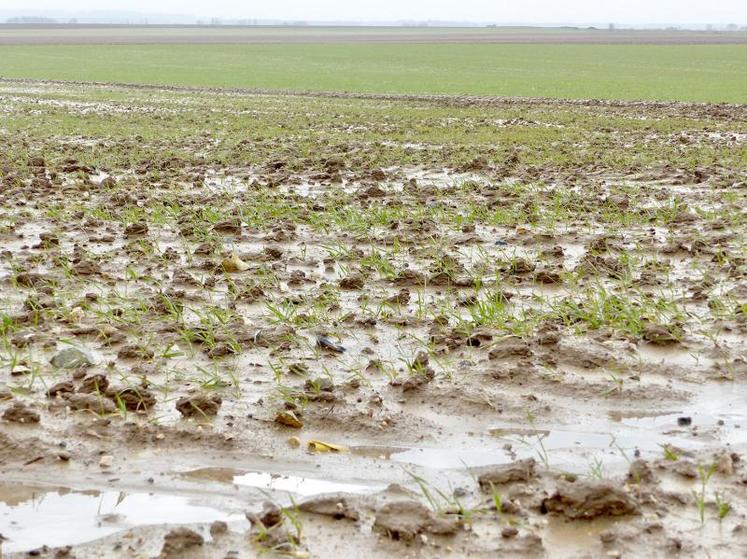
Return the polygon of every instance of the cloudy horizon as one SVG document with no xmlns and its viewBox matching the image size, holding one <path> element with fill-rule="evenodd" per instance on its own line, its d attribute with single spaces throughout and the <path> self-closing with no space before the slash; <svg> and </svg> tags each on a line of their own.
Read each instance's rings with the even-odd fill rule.
<svg viewBox="0 0 747 559">
<path fill-rule="evenodd" d="M 514 2 L 482 0 L 464 0 L 458 4 L 445 0 L 368 0 L 351 4 L 341 5 L 333 0 L 318 0 L 314 2 L 299 0 L 282 0 L 248 3 L 237 0 L 212 0 L 209 11 L 205 9 L 205 3 L 197 0 L 130 0 L 126 2 L 114 0 L 4 0 L 0 13 L 6 17 L 25 15 L 59 17 L 90 13 L 130 13 L 134 17 L 167 17 L 245 19 L 257 20 L 375 22 L 421 21 L 482 22 L 540 24 L 585 24 L 595 22 L 613 22 L 632 25 L 669 24 L 677 25 L 698 24 L 747 24 L 747 3 L 740 0 L 715 0 L 709 3 L 690 0 L 607 0 L 570 0 L 560 3 L 549 0 L 528 0 L 518 5 Z"/>
</svg>

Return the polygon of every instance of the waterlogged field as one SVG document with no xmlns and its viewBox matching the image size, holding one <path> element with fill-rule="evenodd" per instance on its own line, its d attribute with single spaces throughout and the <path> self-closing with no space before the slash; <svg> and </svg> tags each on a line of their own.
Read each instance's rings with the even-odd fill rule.
<svg viewBox="0 0 747 559">
<path fill-rule="evenodd" d="M 744 556 L 747 551 L 747 475 L 743 458 L 747 449 L 747 113 L 743 106 L 554 102 L 456 98 L 291 96 L 2 82 L 0 89 L 0 526 L 5 557 L 35 549 L 49 557 L 71 544 L 74 556 L 258 557 L 270 551 L 301 557 L 579 557 Z"/>
<path fill-rule="evenodd" d="M 333 37 L 329 43 L 292 44 L 299 37 L 293 34 L 285 44 L 253 44 L 7 45 L 0 46 L 0 77 L 217 87 L 349 92 L 422 94 L 426 93 L 567 98 L 670 100 L 747 103 L 747 44 L 682 44 L 676 45 L 620 44 L 446 44 L 448 37 L 435 44 L 401 43 L 382 38 L 383 44 L 359 42 L 335 44 Z M 115 29 L 106 30 L 114 36 L 122 32 Z M 107 40 L 96 34 L 96 41 Z M 471 33 L 465 40 L 475 40 Z"/>
</svg>

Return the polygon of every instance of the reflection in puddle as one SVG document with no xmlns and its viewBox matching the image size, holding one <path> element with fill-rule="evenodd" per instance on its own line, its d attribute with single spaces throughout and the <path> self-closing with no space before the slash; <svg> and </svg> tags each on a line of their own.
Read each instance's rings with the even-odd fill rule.
<svg viewBox="0 0 747 559">
<path fill-rule="evenodd" d="M 499 450 L 477 449 L 429 448 L 413 448 L 404 451 L 395 453 L 390 456 L 392 460 L 425 467 L 443 469 L 459 469 L 509 463 L 511 459 L 509 455 Z"/>
<path fill-rule="evenodd" d="M 301 477 L 262 473 L 248 473 L 234 477 L 233 484 L 290 492 L 305 497 L 327 493 L 340 492 L 357 493 L 374 492 L 377 488 L 372 486 L 338 482 Z"/>
<path fill-rule="evenodd" d="M 296 495 L 305 497 L 327 493 L 341 492 L 354 493 L 360 493 L 373 492 L 382 488 L 369 485 L 341 482 L 265 472 L 247 472 L 226 468 L 218 468 L 208 467 L 181 473 L 182 477 L 201 480 L 206 480 L 274 491 L 290 492 Z"/>
<path fill-rule="evenodd" d="M 26 551 L 46 545 L 54 547 L 84 543 L 136 526 L 167 524 L 209 523 L 218 520 L 235 523 L 246 523 L 243 515 L 229 514 L 213 508 L 192 504 L 188 498 L 180 496 L 148 494 L 128 494 L 112 491 L 100 492 L 96 491 L 80 492 L 60 489 L 33 488 L 14 485 L 0 485 L 0 532 L 7 540 L 2 545 L 2 552 Z"/>
</svg>

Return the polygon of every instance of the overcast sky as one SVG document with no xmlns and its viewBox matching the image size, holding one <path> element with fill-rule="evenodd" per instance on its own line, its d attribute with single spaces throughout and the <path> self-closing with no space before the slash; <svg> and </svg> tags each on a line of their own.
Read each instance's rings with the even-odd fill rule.
<svg viewBox="0 0 747 559">
<path fill-rule="evenodd" d="M 158 14 L 184 14 L 230 18 L 322 20 L 436 20 L 556 23 L 560 22 L 681 23 L 747 23 L 747 0 L 347 0 L 82 0 L 0 0 L 0 11 L 37 11 L 122 10 Z"/>
</svg>

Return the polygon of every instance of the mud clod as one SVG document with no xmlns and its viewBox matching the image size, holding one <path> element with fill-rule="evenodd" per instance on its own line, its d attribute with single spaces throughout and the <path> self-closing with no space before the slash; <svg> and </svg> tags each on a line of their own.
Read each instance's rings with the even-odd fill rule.
<svg viewBox="0 0 747 559">
<path fill-rule="evenodd" d="M 429 509 L 415 501 L 398 501 L 385 505 L 376 511 L 374 526 L 374 530 L 385 535 L 391 539 L 409 541 L 413 540 L 420 534 L 455 535 L 459 527 L 458 522 L 450 518 L 438 516 Z"/>
<path fill-rule="evenodd" d="M 204 538 L 198 533 L 186 527 L 180 527 L 171 530 L 164 538 L 164 542 L 160 556 L 163 559 L 175 559 L 179 557 L 185 552 L 193 548 L 204 544 Z"/>
<path fill-rule="evenodd" d="M 530 481 L 536 477 L 536 462 L 534 458 L 530 458 L 517 461 L 513 463 L 501 466 L 492 467 L 490 470 L 480 474 L 478 478 L 478 483 L 483 491 L 491 491 L 493 486 L 495 486 L 518 482 L 526 482 Z"/>
<path fill-rule="evenodd" d="M 40 423 L 40 416 L 39 412 L 20 402 L 14 402 L 10 407 L 6 408 L 2 415 L 2 419 L 9 422 L 28 424 Z"/>
<path fill-rule="evenodd" d="M 300 503 L 299 510 L 309 513 L 325 516 L 329 516 L 337 520 L 344 519 L 348 519 L 354 521 L 358 521 L 360 517 L 359 511 L 352 507 L 347 497 L 340 495 L 341 496 L 330 495 L 310 499 Z"/>
<path fill-rule="evenodd" d="M 561 482 L 553 496 L 542 500 L 542 511 L 546 513 L 557 513 L 571 519 L 589 519 L 597 517 L 630 515 L 639 513 L 638 503 L 622 489 L 609 482 L 597 482 L 580 481 L 573 483 Z"/>
<path fill-rule="evenodd" d="M 176 408 L 185 418 L 194 417 L 211 417 L 217 415 L 220 409 L 222 402 L 222 398 L 215 393 L 210 395 L 198 395 L 180 398 L 176 403 Z"/>
</svg>

